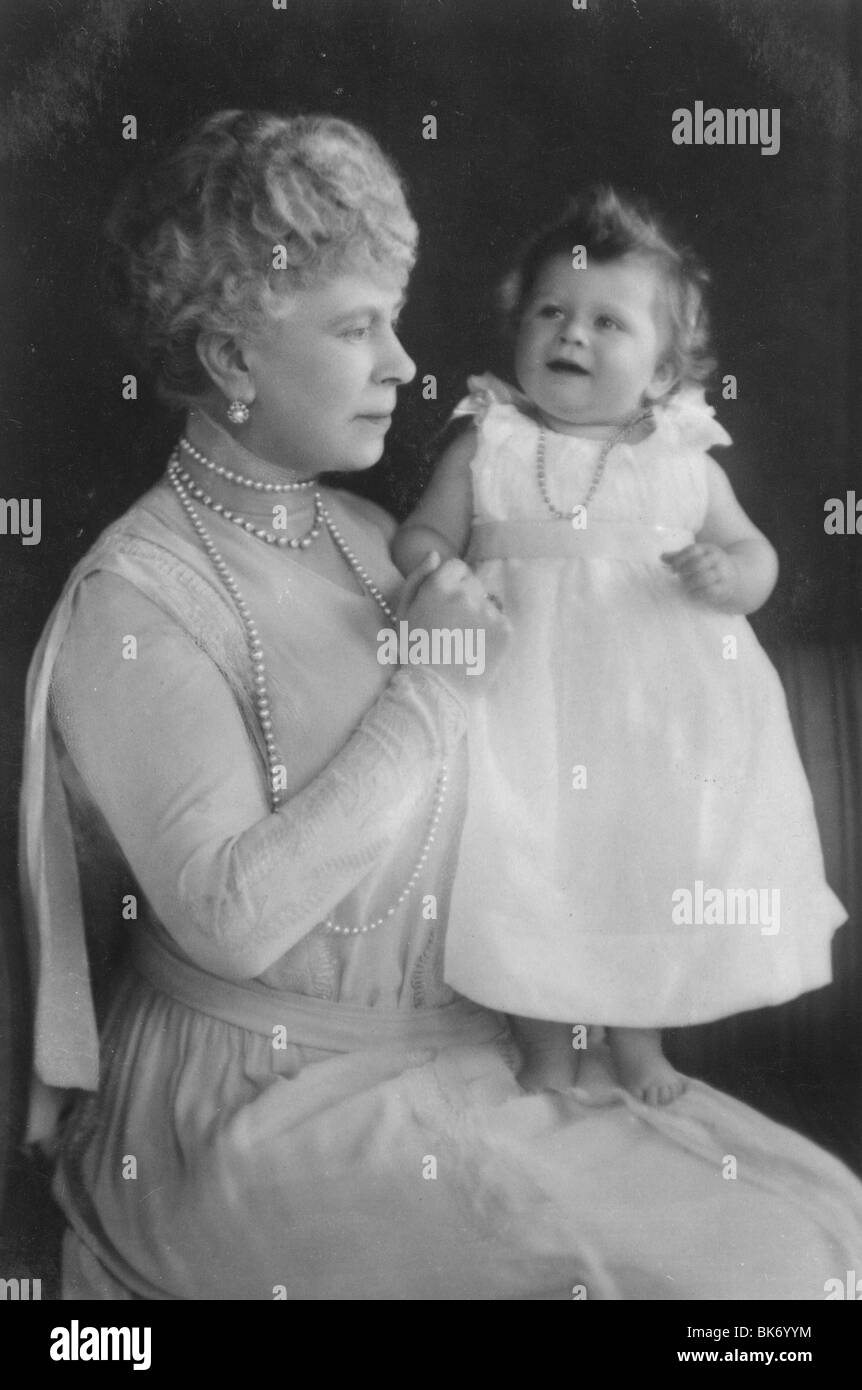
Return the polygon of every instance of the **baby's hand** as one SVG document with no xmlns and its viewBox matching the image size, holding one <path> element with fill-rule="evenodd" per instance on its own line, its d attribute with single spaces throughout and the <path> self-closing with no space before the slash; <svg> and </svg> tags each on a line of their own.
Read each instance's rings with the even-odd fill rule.
<svg viewBox="0 0 862 1390">
<path fill-rule="evenodd" d="M 474 629 L 474 641 L 481 644 L 481 666 L 438 665 L 433 668 L 437 676 L 462 696 L 484 683 L 465 678 L 476 672 L 491 676 L 499 665 L 509 641 L 511 623 L 502 611 L 498 598 L 485 592 L 483 584 L 465 562 L 457 558 L 451 558 L 441 563 L 439 554 L 433 551 L 405 581 L 396 617 L 405 619 L 410 629 L 424 629 L 427 633 L 436 628 L 463 631 Z"/>
<path fill-rule="evenodd" d="M 721 608 L 732 601 L 736 593 L 739 579 L 739 567 L 736 559 L 719 546 L 711 543 L 695 543 L 677 552 L 661 554 L 661 558 L 679 577 L 689 593 Z"/>
</svg>

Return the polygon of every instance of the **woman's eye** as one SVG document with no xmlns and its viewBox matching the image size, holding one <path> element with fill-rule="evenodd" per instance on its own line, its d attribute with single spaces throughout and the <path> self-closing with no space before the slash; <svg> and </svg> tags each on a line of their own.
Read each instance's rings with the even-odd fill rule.
<svg viewBox="0 0 862 1390">
<path fill-rule="evenodd" d="M 346 340 L 357 342 L 362 341 L 369 336 L 371 330 L 369 325 L 357 325 L 345 330 L 342 335 Z"/>
</svg>

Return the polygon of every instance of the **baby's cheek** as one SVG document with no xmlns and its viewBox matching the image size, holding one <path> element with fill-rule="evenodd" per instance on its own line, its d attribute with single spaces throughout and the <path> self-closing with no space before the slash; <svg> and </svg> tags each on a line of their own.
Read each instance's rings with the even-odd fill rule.
<svg viewBox="0 0 862 1390">
<path fill-rule="evenodd" d="M 538 349 L 534 335 L 528 332 L 522 331 L 516 343 L 515 356 L 515 373 L 519 386 L 529 394 L 529 385 L 534 379 L 538 363 Z"/>
</svg>

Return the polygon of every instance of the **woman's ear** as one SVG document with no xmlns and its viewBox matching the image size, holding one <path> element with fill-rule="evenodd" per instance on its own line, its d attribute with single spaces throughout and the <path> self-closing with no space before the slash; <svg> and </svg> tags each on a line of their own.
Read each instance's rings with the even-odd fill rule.
<svg viewBox="0 0 862 1390">
<path fill-rule="evenodd" d="M 228 401 L 240 400 L 251 406 L 255 398 L 255 387 L 245 359 L 242 346 L 233 335 L 215 331 L 202 331 L 199 335 L 196 344 L 197 355 L 208 376 Z"/>
</svg>

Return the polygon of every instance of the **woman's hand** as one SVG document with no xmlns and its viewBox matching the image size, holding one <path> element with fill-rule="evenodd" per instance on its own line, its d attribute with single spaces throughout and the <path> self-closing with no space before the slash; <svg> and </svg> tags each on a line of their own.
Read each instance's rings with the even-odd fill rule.
<svg viewBox="0 0 862 1390">
<path fill-rule="evenodd" d="M 441 562 L 438 552 L 433 552 L 406 578 L 396 615 L 397 622 L 407 621 L 413 651 L 419 649 L 413 634 L 422 632 L 428 635 L 429 669 L 452 688 L 457 695 L 481 693 L 496 670 L 510 638 L 511 624 L 493 597 L 486 593 L 479 579 L 464 561 L 454 558 Z M 435 661 L 434 630 L 451 634 L 452 638 L 441 644 L 442 650 L 466 656 L 463 661 Z"/>
</svg>

